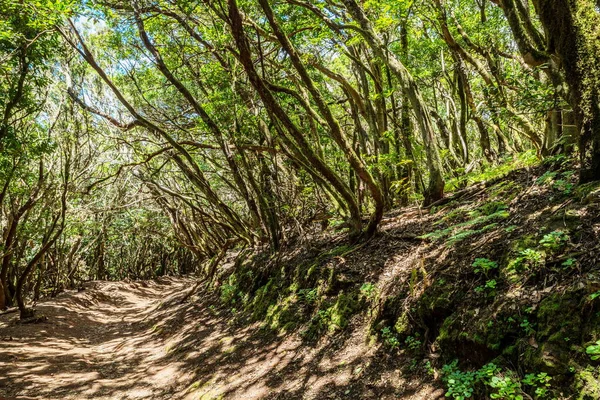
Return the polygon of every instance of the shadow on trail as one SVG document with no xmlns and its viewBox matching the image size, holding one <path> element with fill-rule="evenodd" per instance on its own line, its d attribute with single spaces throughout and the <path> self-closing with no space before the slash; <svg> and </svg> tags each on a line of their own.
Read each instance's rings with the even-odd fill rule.
<svg viewBox="0 0 600 400">
<path fill-rule="evenodd" d="M 231 310 L 221 306 L 213 293 L 203 291 L 196 297 L 201 298 L 180 308 L 175 301 L 153 316 L 150 323 L 156 324 L 155 335 L 168 342 L 169 350 L 163 358 L 156 361 L 160 365 L 178 364 L 180 373 L 190 374 L 191 380 L 186 390 L 188 399 L 325 399 L 329 398 L 342 399 L 433 398 L 443 393 L 431 387 L 421 387 L 419 382 L 404 382 L 401 370 L 406 360 L 392 356 L 383 349 L 369 348 L 365 342 L 365 336 L 349 329 L 312 345 L 305 343 L 295 335 L 279 336 L 255 323 L 249 325 L 232 323 Z"/>
<path fill-rule="evenodd" d="M 132 351 L 122 351 L 134 343 L 150 340 L 150 334 L 141 330 L 141 322 L 152 310 L 166 292 L 177 290 L 182 284 L 171 280 L 163 280 L 162 283 L 150 283 L 148 288 L 139 283 L 93 282 L 87 290 L 80 293 L 66 293 L 53 300 L 37 305 L 38 313 L 48 317 L 48 321 L 37 324 L 15 324 L 14 317 L 4 316 L 0 320 L 0 395 L 21 398 L 68 399 L 99 398 L 161 398 L 153 396 L 158 392 L 150 384 L 146 384 L 143 366 L 153 354 L 153 347 L 139 347 Z"/>
</svg>

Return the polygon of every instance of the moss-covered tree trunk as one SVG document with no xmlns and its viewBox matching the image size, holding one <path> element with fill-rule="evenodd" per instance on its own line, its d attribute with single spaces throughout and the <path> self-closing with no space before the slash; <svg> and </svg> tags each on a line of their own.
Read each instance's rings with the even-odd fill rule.
<svg viewBox="0 0 600 400">
<path fill-rule="evenodd" d="M 581 181 L 600 180 L 600 13 L 594 0 L 535 0 L 534 3 L 538 14 L 546 32 L 549 53 L 556 55 L 565 73 L 570 92 L 570 98 L 575 114 L 575 123 L 580 136 L 579 142 L 582 165 L 580 175 Z"/>
</svg>

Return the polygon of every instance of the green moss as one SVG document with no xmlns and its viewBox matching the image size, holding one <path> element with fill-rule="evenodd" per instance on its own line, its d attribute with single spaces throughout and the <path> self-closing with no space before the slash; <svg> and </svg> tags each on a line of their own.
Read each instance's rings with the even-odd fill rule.
<svg viewBox="0 0 600 400">
<path fill-rule="evenodd" d="M 434 225 L 438 225 L 448 223 L 448 224 L 452 224 L 456 223 L 466 217 L 468 213 L 468 211 L 462 208 L 456 208 L 446 214 L 439 220 L 435 222 L 434 221 Z"/>
<path fill-rule="evenodd" d="M 491 187 L 487 191 L 489 198 L 494 199 L 501 199 L 505 202 L 509 202 L 513 200 L 518 194 L 522 190 L 522 186 L 512 181 L 503 181 Z"/>
<path fill-rule="evenodd" d="M 593 400 L 600 399 L 600 367 L 595 367 L 589 366 L 582 370 L 576 373 L 574 381 L 573 388 L 576 394 L 575 400 Z"/>
<path fill-rule="evenodd" d="M 491 322 L 474 310 L 465 310 L 453 314 L 444 320 L 436 340 L 446 351 L 452 352 L 460 344 L 475 344 L 482 348 L 486 348 L 493 352 L 497 352 L 501 349 L 504 340 L 516 329 L 514 321 L 499 316 L 495 322 Z"/>
<path fill-rule="evenodd" d="M 523 235 L 511 243 L 512 252 L 519 252 L 524 250 L 530 248 L 537 246 L 538 242 L 535 235 Z"/>
<path fill-rule="evenodd" d="M 453 288 L 452 285 L 446 284 L 444 285 L 437 285 L 429 292 L 424 293 L 417 301 L 417 311 L 420 316 L 424 317 L 434 311 L 441 309 L 449 309 L 452 304 L 452 292 Z"/>
<path fill-rule="evenodd" d="M 410 322 L 408 317 L 408 313 L 404 312 L 397 318 L 397 319 L 394 325 L 394 330 L 399 334 L 404 335 L 409 333 L 411 329 L 410 326 Z"/>
<path fill-rule="evenodd" d="M 365 304 L 364 299 L 360 296 L 358 291 L 354 291 L 346 294 L 342 292 L 334 299 L 324 302 L 319 310 L 315 313 L 308 326 L 301 334 L 306 338 L 312 340 L 326 332 L 334 332 L 342 329 L 346 327 L 350 317 L 360 310 Z"/>
<path fill-rule="evenodd" d="M 253 300 L 249 303 L 248 308 L 252 309 L 252 315 L 254 319 L 262 319 L 267 313 L 267 311 L 271 304 L 275 302 L 278 296 L 278 291 L 273 279 L 270 279 L 267 283 L 256 291 Z"/>
<path fill-rule="evenodd" d="M 559 229 L 571 231 L 576 229 L 581 223 L 581 218 L 578 213 L 574 212 L 574 210 L 562 209 L 547 218 L 546 229 L 550 231 Z"/>
<path fill-rule="evenodd" d="M 511 156 L 504 159 L 502 163 L 491 166 L 485 166 L 482 170 L 476 171 L 463 175 L 458 178 L 451 179 L 446 182 L 445 191 L 453 191 L 474 183 L 493 180 L 505 176 L 515 169 L 532 166 L 539 163 L 539 159 L 537 156 L 535 151 L 530 150 L 515 156 Z"/>
<path fill-rule="evenodd" d="M 342 245 L 337 247 L 336 247 L 322 254 L 320 258 L 323 259 L 327 258 L 331 258 L 342 255 L 351 251 L 355 246 L 349 245 Z"/>
<path fill-rule="evenodd" d="M 482 215 L 487 216 L 506 210 L 508 208 L 507 204 L 503 201 L 492 201 L 485 203 L 476 209 L 477 212 Z"/>
<path fill-rule="evenodd" d="M 265 319 L 265 325 L 274 330 L 282 330 L 284 331 L 293 329 L 297 321 L 297 296 L 294 294 L 281 298 L 276 304 L 272 304 L 268 307 Z"/>
<path fill-rule="evenodd" d="M 318 267 L 318 265 L 317 263 L 313 263 L 308 269 L 303 279 L 310 280 L 313 276 Z"/>
<path fill-rule="evenodd" d="M 569 373 L 569 365 L 573 357 L 571 340 L 581 337 L 583 318 L 580 305 L 581 293 L 572 291 L 565 293 L 555 293 L 548 296 L 541 301 L 536 314 L 537 324 L 536 340 L 538 344 L 537 348 L 528 346 L 523 357 L 525 365 L 531 369 L 547 372 L 553 375 L 565 375 Z"/>
<path fill-rule="evenodd" d="M 338 297 L 330 312 L 330 319 L 331 323 L 329 328 L 332 330 L 342 329 L 347 326 L 349 317 L 355 313 L 360 307 L 360 303 L 358 293 L 353 292 L 348 294 L 341 293 Z"/>
<path fill-rule="evenodd" d="M 497 226 L 495 222 L 508 218 L 510 214 L 504 207 L 499 205 L 504 203 L 492 202 L 489 208 L 484 207 L 484 210 L 476 210 L 470 213 L 471 219 L 467 221 L 453 225 L 447 228 L 438 230 L 421 236 L 424 239 L 428 239 L 436 241 L 441 239 L 448 238 L 446 244 L 451 245 L 471 236 L 482 233 L 495 228 Z M 481 226 L 483 228 L 475 229 L 476 226 Z M 485 215 L 484 211 L 490 213 Z"/>
<path fill-rule="evenodd" d="M 575 197 L 579 200 L 582 201 L 587 198 L 590 194 L 600 191 L 600 181 L 593 181 L 595 182 L 591 182 L 584 184 L 579 185 L 575 188 L 574 193 Z"/>
<path fill-rule="evenodd" d="M 542 300 L 538 308 L 537 314 L 538 328 L 537 336 L 539 341 L 549 341 L 561 344 L 565 344 L 564 337 L 575 338 L 581 336 L 582 319 L 580 303 L 581 295 L 575 292 L 568 292 L 564 294 L 558 293 L 552 294 Z"/>
</svg>

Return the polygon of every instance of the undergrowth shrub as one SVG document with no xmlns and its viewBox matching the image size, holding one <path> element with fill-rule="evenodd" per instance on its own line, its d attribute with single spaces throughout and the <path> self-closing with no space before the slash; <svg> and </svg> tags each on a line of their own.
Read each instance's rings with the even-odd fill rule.
<svg viewBox="0 0 600 400">
<path fill-rule="evenodd" d="M 309 288 L 305 289 L 300 289 L 298 292 L 298 297 L 300 301 L 305 303 L 308 304 L 313 304 L 317 301 L 318 297 L 318 289 L 316 288 Z"/>
<path fill-rule="evenodd" d="M 599 340 L 594 343 L 586 347 L 586 354 L 588 354 L 591 360 L 596 360 L 600 359 L 600 340 Z"/>
<path fill-rule="evenodd" d="M 475 371 L 462 371 L 458 366 L 458 359 L 448 364 L 444 365 L 441 370 L 442 380 L 446 387 L 446 396 L 458 400 L 474 398 L 487 398 L 503 400 L 513 400 L 534 399 L 539 400 L 552 398 L 550 381 L 553 379 L 546 373 L 528 374 L 521 380 L 514 371 L 505 371 L 494 363 L 489 363 Z"/>
<path fill-rule="evenodd" d="M 510 213 L 507 210 L 508 206 L 504 202 L 496 201 L 491 201 L 471 211 L 452 211 L 446 216 L 439 221 L 438 225 L 445 222 L 454 221 L 460 217 L 466 216 L 471 219 L 460 223 L 456 223 L 446 228 L 437 230 L 421 236 L 419 238 L 435 241 L 445 239 L 445 244 L 449 246 L 457 243 L 469 237 L 489 231 L 497 227 L 497 223 L 509 217 Z"/>
<path fill-rule="evenodd" d="M 480 182 L 493 180 L 505 176 L 515 169 L 534 166 L 539 163 L 539 159 L 534 149 L 533 149 L 514 156 L 510 155 L 504 158 L 500 163 L 490 166 L 485 166 L 481 170 L 462 175 L 456 178 L 450 179 L 446 182 L 445 191 L 452 191 L 466 187 L 466 186 Z"/>
<path fill-rule="evenodd" d="M 561 230 L 556 230 L 543 236 L 539 243 L 542 247 L 552 253 L 557 253 L 563 249 L 568 243 L 569 239 L 569 235 Z"/>
<path fill-rule="evenodd" d="M 400 342 L 397 337 L 392 331 L 390 327 L 384 327 L 381 331 L 381 336 L 384 343 L 386 345 L 392 349 L 396 349 L 400 346 Z"/>
<path fill-rule="evenodd" d="M 473 268 L 475 273 L 481 273 L 487 277 L 490 271 L 491 271 L 498 268 L 498 263 L 494 261 L 492 261 L 486 258 L 476 258 L 472 265 Z"/>
</svg>

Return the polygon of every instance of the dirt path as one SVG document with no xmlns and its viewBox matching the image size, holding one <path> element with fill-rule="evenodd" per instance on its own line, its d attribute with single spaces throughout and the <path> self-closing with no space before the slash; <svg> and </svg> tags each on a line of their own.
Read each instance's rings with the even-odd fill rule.
<svg viewBox="0 0 600 400">
<path fill-rule="evenodd" d="M 166 278 L 158 282 L 115 283 L 97 282 L 89 284 L 85 291 L 64 293 L 56 299 L 38 305 L 38 312 L 48 317 L 48 322 L 26 325 L 14 325 L 15 313 L 0 317 L 0 396 L 21 399 L 203 399 L 372 399 L 396 398 L 413 399 L 433 399 L 444 393 L 428 385 L 405 381 L 393 362 L 386 362 L 387 368 L 378 367 L 382 356 L 375 347 L 366 345 L 365 335 L 359 332 L 341 334 L 315 346 L 305 345 L 293 335 L 284 338 L 272 335 L 255 325 L 233 326 L 229 310 L 222 310 L 206 295 L 182 304 L 180 300 L 192 284 L 192 280 L 181 278 Z"/>
</svg>

